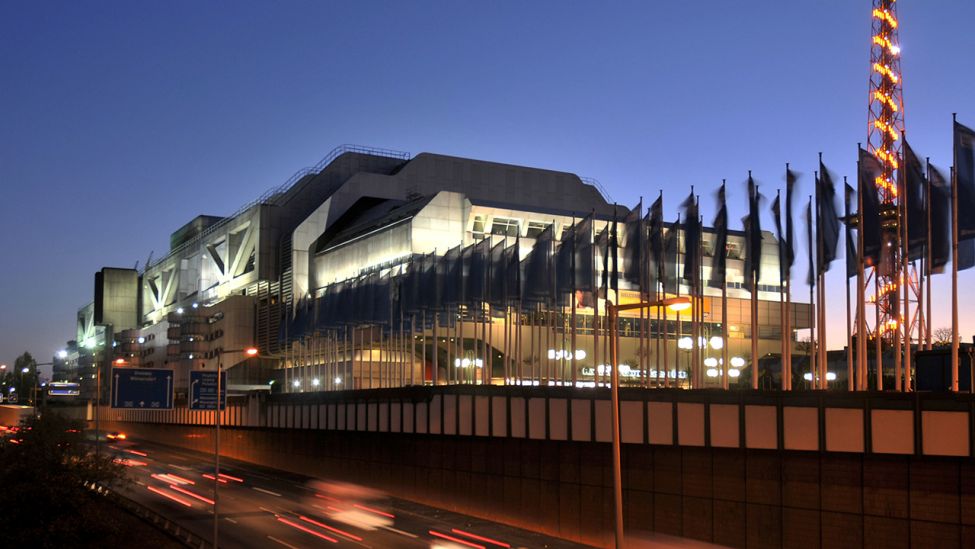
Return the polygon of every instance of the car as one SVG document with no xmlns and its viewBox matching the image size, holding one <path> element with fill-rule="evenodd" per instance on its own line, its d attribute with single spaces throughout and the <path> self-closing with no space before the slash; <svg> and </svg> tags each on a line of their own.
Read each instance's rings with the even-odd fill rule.
<svg viewBox="0 0 975 549">
<path fill-rule="evenodd" d="M 126 440 L 127 436 L 124 432 L 113 431 L 106 434 L 106 439 L 111 442 L 112 441 L 117 441 Z"/>
</svg>

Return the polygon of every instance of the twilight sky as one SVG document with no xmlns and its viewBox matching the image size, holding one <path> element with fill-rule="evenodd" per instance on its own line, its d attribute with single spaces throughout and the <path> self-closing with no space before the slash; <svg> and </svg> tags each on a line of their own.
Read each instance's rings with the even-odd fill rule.
<svg viewBox="0 0 975 549">
<path fill-rule="evenodd" d="M 102 266 L 128 267 L 167 252 L 169 233 L 199 213 L 225 215 L 318 160 L 338 144 L 351 143 L 420 153 L 426 151 L 574 172 L 600 180 L 616 201 L 628 205 L 663 188 L 668 219 L 693 183 L 701 193 L 705 219 L 713 217 L 711 190 L 727 177 L 732 201 L 741 201 L 747 169 L 752 169 L 767 196 L 782 185 L 785 161 L 804 173 L 804 194 L 810 190 L 818 151 L 835 174 L 855 176 L 856 144 L 866 138 L 870 0 L 750 0 L 739 2 L 701 0 L 694 2 L 591 3 L 575 2 L 164 2 L 0 2 L 0 190 L 0 362 L 10 362 L 24 349 L 45 360 L 74 336 L 74 312 L 93 297 L 93 273 Z M 975 126 L 975 73 L 972 68 L 974 3 L 969 0 L 906 0 L 899 2 L 908 138 L 917 151 L 943 167 L 951 163 L 950 115 Z M 845 344 L 842 261 L 830 272 L 830 348 Z M 962 336 L 967 340 L 975 328 L 974 270 L 961 274 Z M 935 327 L 949 326 L 950 279 L 945 275 L 935 278 Z M 739 220 L 745 208 L 736 203 L 730 217 Z M 800 261 L 793 276 L 804 277 L 806 266 Z"/>
</svg>

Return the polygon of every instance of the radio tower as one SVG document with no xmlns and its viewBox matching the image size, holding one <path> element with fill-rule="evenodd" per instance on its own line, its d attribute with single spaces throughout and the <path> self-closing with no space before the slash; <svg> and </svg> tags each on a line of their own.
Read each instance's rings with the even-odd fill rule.
<svg viewBox="0 0 975 549">
<path fill-rule="evenodd" d="M 898 196 L 898 178 L 902 155 L 902 137 L 904 129 L 904 114 L 896 0 L 872 0 L 872 24 L 870 60 L 868 131 L 867 150 L 876 156 L 883 167 L 883 174 L 874 181 L 881 203 L 881 220 L 883 238 L 880 265 L 872 268 L 867 278 L 867 290 L 873 285 L 874 296 L 870 300 L 877 308 L 873 335 L 895 349 L 897 371 L 897 388 L 900 389 L 900 335 L 905 321 L 911 327 L 912 319 L 902 319 L 901 307 L 902 282 L 906 282 L 914 291 L 918 288 L 912 272 L 903 273 L 901 267 L 901 240 L 898 228 L 898 212 L 905 197 Z M 911 332 L 909 328 L 903 332 L 908 340 Z M 881 350 L 881 343 L 877 342 L 877 350 Z"/>
</svg>

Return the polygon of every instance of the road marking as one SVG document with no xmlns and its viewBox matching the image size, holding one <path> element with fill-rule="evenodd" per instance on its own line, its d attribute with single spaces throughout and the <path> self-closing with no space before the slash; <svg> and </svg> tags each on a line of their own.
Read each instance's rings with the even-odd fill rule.
<svg viewBox="0 0 975 549">
<path fill-rule="evenodd" d="M 136 483 L 141 486 L 146 486 L 146 484 L 140 481 L 136 480 Z"/>
<path fill-rule="evenodd" d="M 414 534 L 400 530 L 392 527 L 386 526 L 379 526 L 382 528 L 391 532 L 399 534 L 414 539 L 419 537 Z"/>
<path fill-rule="evenodd" d="M 235 520 L 231 518 L 227 517 L 225 517 L 225 521 L 226 520 L 232 523 L 236 524 L 239 523 Z"/>
<path fill-rule="evenodd" d="M 262 506 L 259 506 L 259 509 L 273 515 L 277 515 L 275 512 Z"/>
<path fill-rule="evenodd" d="M 189 467 L 173 464 L 170 463 L 169 466 L 173 467 L 186 471 L 190 471 L 193 470 Z"/>
<path fill-rule="evenodd" d="M 252 487 L 254 490 L 270 495 L 278 497 L 282 497 L 281 494 L 271 491 L 267 490 L 257 487 Z"/>
<path fill-rule="evenodd" d="M 268 535 L 267 538 L 282 545 L 291 549 L 300 549 L 286 542 L 272 536 Z"/>
</svg>

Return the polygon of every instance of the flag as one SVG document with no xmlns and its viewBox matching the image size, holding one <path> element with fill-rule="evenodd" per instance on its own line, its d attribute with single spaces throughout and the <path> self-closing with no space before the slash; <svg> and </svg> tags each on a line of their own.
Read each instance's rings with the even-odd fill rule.
<svg viewBox="0 0 975 549">
<path fill-rule="evenodd" d="M 444 287 L 443 298 L 443 303 L 452 305 L 460 302 L 462 298 L 461 288 L 463 267 L 461 259 L 462 249 L 460 245 L 450 248 L 443 257 L 443 282 Z"/>
<path fill-rule="evenodd" d="M 573 262 L 575 251 L 575 223 L 566 229 L 558 246 L 555 256 L 555 265 L 554 269 L 556 280 L 556 294 L 560 296 L 567 294 L 573 291 L 573 279 L 574 275 Z"/>
<path fill-rule="evenodd" d="M 754 292 L 753 281 L 759 280 L 761 276 L 761 258 L 762 240 L 760 216 L 760 204 L 762 197 L 752 176 L 749 174 L 747 185 L 749 200 L 749 213 L 743 220 L 746 237 L 745 265 L 744 276 L 745 280 L 743 286 L 748 292 Z"/>
<path fill-rule="evenodd" d="M 499 307 L 503 306 L 505 299 L 505 278 L 506 270 L 504 242 L 502 240 L 492 247 L 489 253 L 488 270 L 488 300 L 492 306 Z"/>
<path fill-rule="evenodd" d="M 816 266 L 814 258 L 814 245 L 812 204 L 812 200 L 810 200 L 806 211 L 805 222 L 806 220 L 807 234 L 808 256 L 809 268 L 807 280 L 807 285 L 812 285 L 815 283 L 816 273 Z"/>
<path fill-rule="evenodd" d="M 649 235 L 647 246 L 648 265 L 647 282 L 647 291 L 655 293 L 662 278 L 663 253 L 663 218 L 662 193 L 649 208 L 647 224 Z"/>
<path fill-rule="evenodd" d="M 600 255 L 601 269 L 599 287 L 599 295 L 606 299 L 610 273 L 609 266 L 609 252 L 611 224 L 607 223 L 596 239 L 596 248 Z"/>
<path fill-rule="evenodd" d="M 525 299 L 529 301 L 545 301 L 553 297 L 552 292 L 552 260 L 554 241 L 554 224 L 549 224 L 537 237 L 531 253 L 527 259 L 525 285 Z"/>
<path fill-rule="evenodd" d="M 644 240 L 644 227 L 642 215 L 642 198 L 640 203 L 627 213 L 624 219 L 624 231 L 626 238 L 624 247 L 623 270 L 623 278 L 632 284 L 640 286 L 641 291 L 644 282 L 642 272 L 642 255 L 645 249 Z"/>
<path fill-rule="evenodd" d="M 723 182 L 716 194 L 718 205 L 717 213 L 714 219 L 713 226 L 715 233 L 715 242 L 712 257 L 712 265 L 709 286 L 716 288 L 724 288 L 726 284 L 727 246 L 728 226 L 728 218 L 726 200 L 726 187 Z"/>
<path fill-rule="evenodd" d="M 850 225 L 853 221 L 852 213 L 846 220 L 846 276 L 848 278 L 858 275 L 858 265 L 857 252 Z M 845 212 L 850 212 L 852 201 L 855 195 L 855 190 L 850 184 L 845 184 Z"/>
<path fill-rule="evenodd" d="M 942 172 L 931 165 L 929 170 L 930 188 L 930 193 L 928 205 L 931 225 L 931 233 L 929 237 L 930 249 L 930 265 L 928 265 L 928 274 L 942 273 L 950 258 L 951 252 L 951 204 L 950 187 Z"/>
<path fill-rule="evenodd" d="M 863 245 L 862 256 L 866 265 L 878 266 L 880 261 L 882 244 L 880 216 L 880 205 L 878 193 L 876 187 L 876 180 L 882 176 L 884 170 L 878 159 L 872 154 L 861 148 L 859 152 L 858 185 L 858 195 L 862 204 L 862 210 L 861 214 L 862 226 L 857 228 L 863 233 Z"/>
<path fill-rule="evenodd" d="M 955 182 L 957 186 L 958 233 L 957 237 L 959 242 L 975 238 L 975 215 L 970 215 L 975 209 L 975 131 L 955 121 L 954 128 Z M 959 247 L 959 254 L 961 257 L 961 247 Z"/>
<path fill-rule="evenodd" d="M 677 220 L 666 231 L 663 244 L 664 252 L 663 265 L 664 263 L 663 292 L 673 294 L 677 293 L 679 283 L 677 273 L 678 249 L 678 242 L 680 227 L 681 226 L 679 214 Z"/>
<path fill-rule="evenodd" d="M 783 233 L 780 202 L 780 196 L 778 193 L 772 204 L 771 209 L 776 228 L 776 235 L 778 239 L 778 245 L 779 272 L 780 280 L 784 280 L 785 276 L 785 239 Z"/>
<path fill-rule="evenodd" d="M 517 300 L 521 298 L 522 284 L 520 259 L 520 235 L 516 237 L 514 245 L 506 249 L 504 253 L 504 297 L 505 301 L 509 302 Z"/>
<path fill-rule="evenodd" d="M 697 201 L 692 191 L 682 204 L 684 219 L 684 226 L 683 224 L 685 248 L 683 277 L 691 288 L 696 288 L 700 277 L 700 262 L 701 228 Z"/>
<path fill-rule="evenodd" d="M 786 265 L 785 269 L 786 273 L 790 273 L 795 259 L 795 248 L 794 231 L 792 215 L 793 196 L 798 179 L 798 174 L 787 167 L 786 178 L 786 195 L 784 216 L 786 229 L 785 236 L 785 255 Z"/>
<path fill-rule="evenodd" d="M 840 227 L 838 214 L 835 201 L 836 193 L 831 174 L 820 160 L 820 173 L 817 181 L 818 187 L 817 198 L 819 202 L 817 216 L 817 235 L 819 239 L 818 245 L 822 244 L 818 249 L 820 257 L 818 258 L 819 274 L 826 273 L 832 261 L 836 258 Z"/>
<path fill-rule="evenodd" d="M 916 260 L 922 257 L 927 235 L 927 213 L 925 207 L 925 199 L 927 184 L 922 164 L 914 152 L 906 141 L 903 143 L 905 164 L 901 169 L 906 169 L 904 180 L 906 187 L 906 201 L 909 260 Z"/>
<path fill-rule="evenodd" d="M 573 291 L 591 292 L 595 290 L 593 287 L 594 271 L 593 246 L 593 215 L 591 214 L 575 226 L 573 269 L 574 267 Z"/>
<path fill-rule="evenodd" d="M 465 297 L 467 303 L 472 304 L 479 303 L 487 301 L 487 289 L 489 262 L 489 258 L 491 247 L 491 243 L 490 236 L 482 239 L 477 243 L 471 246 L 471 250 L 468 257 L 469 266 L 468 267 L 469 273 L 467 282 L 468 284 L 468 291 Z"/>
<path fill-rule="evenodd" d="M 618 284 L 620 275 L 619 270 L 619 229 L 617 219 L 617 215 L 614 206 L 614 216 L 609 237 L 609 245 L 608 249 L 609 255 L 609 259 L 612 263 L 609 280 L 609 288 L 617 293 L 619 289 Z"/>
</svg>

